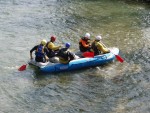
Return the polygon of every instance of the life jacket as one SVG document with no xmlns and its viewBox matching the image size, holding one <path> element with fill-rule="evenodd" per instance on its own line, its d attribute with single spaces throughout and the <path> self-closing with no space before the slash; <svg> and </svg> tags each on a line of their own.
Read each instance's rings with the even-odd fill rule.
<svg viewBox="0 0 150 113">
<path fill-rule="evenodd" d="M 80 39 L 79 44 L 79 48 L 81 52 L 83 52 L 88 51 L 86 50 L 90 47 L 86 47 L 81 43 L 83 42 L 87 44 L 89 43 L 84 39 L 84 37 Z"/>
<path fill-rule="evenodd" d="M 101 54 L 101 51 L 97 49 L 96 42 L 95 40 L 92 44 L 91 48 L 93 49 L 94 53 L 94 55 L 98 55 Z"/>
<path fill-rule="evenodd" d="M 48 47 L 48 45 L 50 42 L 51 41 L 47 42 L 46 46 L 45 46 L 48 50 L 48 52 L 51 51 L 53 51 L 49 48 Z"/>
<path fill-rule="evenodd" d="M 38 45 L 38 47 L 35 53 L 36 56 L 39 57 L 44 57 L 44 47 L 42 45 Z"/>
</svg>

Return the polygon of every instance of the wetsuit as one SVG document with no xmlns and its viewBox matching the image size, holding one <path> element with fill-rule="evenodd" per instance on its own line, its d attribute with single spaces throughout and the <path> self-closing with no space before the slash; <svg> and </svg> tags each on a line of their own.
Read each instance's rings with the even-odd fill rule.
<svg viewBox="0 0 150 113">
<path fill-rule="evenodd" d="M 106 49 L 100 41 L 95 41 L 91 44 L 93 45 L 91 46 L 94 52 L 94 55 L 98 55 L 102 53 L 109 53 L 110 52 L 107 48 Z"/>
</svg>

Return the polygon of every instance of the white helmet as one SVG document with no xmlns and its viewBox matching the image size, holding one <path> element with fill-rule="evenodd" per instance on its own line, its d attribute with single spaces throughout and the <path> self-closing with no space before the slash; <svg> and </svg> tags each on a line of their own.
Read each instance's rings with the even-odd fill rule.
<svg viewBox="0 0 150 113">
<path fill-rule="evenodd" d="M 84 37 L 87 37 L 85 38 L 90 39 L 90 34 L 88 33 L 86 33 Z"/>
<path fill-rule="evenodd" d="M 96 40 L 100 41 L 102 38 L 100 35 L 98 36 L 96 36 L 95 40 Z"/>
</svg>

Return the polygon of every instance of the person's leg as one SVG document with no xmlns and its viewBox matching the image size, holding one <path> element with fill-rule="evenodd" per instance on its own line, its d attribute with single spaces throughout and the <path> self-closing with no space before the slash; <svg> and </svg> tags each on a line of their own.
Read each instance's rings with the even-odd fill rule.
<svg viewBox="0 0 150 113">
<path fill-rule="evenodd" d="M 59 63 L 59 58 L 57 57 L 53 57 L 49 59 L 50 62 L 55 63 Z"/>
<path fill-rule="evenodd" d="M 44 64 L 45 61 L 43 57 L 37 57 L 36 55 L 35 60 L 37 62 L 43 62 Z"/>
<path fill-rule="evenodd" d="M 75 59 L 75 54 L 71 52 L 68 52 L 68 55 L 70 59 L 70 61 Z"/>
</svg>

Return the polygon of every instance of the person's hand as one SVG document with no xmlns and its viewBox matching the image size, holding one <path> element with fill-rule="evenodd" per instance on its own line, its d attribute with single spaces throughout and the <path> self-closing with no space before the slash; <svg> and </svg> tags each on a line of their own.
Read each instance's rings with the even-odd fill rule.
<svg viewBox="0 0 150 113">
<path fill-rule="evenodd" d="M 46 56 L 45 55 L 46 61 L 47 63 L 49 60 L 50 59 Z"/>
<path fill-rule="evenodd" d="M 111 52 L 109 48 L 106 53 L 110 53 Z"/>
</svg>

